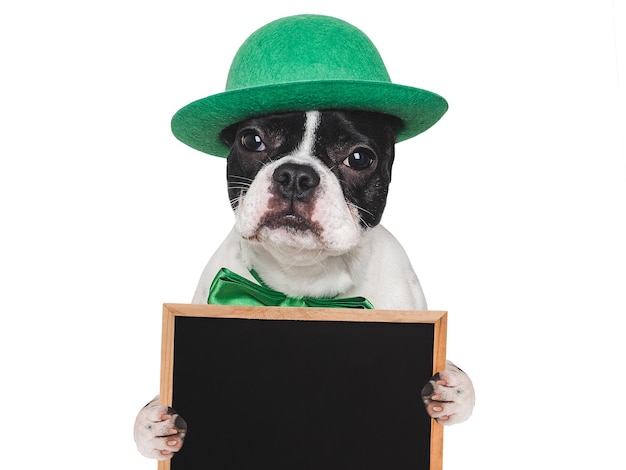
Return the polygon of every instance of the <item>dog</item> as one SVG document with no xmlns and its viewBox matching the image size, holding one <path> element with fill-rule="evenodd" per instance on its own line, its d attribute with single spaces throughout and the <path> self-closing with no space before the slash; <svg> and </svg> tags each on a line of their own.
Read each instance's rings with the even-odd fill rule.
<svg viewBox="0 0 626 470">
<path fill-rule="evenodd" d="M 420 283 L 402 246 L 380 223 L 386 202 L 394 158 L 396 136 L 401 123 L 394 117 L 376 112 L 339 110 L 280 113 L 255 117 L 229 127 L 222 134 L 230 149 L 227 159 L 228 193 L 235 217 L 235 226 L 205 267 L 193 298 L 193 303 L 206 303 L 211 283 L 220 268 L 225 267 L 255 282 L 250 270 L 254 270 L 266 285 L 291 297 L 341 297 L 364 296 L 378 309 L 426 310 L 427 306 Z M 471 379 L 460 369 L 448 361 L 446 369 L 435 375 L 424 387 L 421 394 L 427 413 L 440 424 L 449 425 L 465 421 L 472 413 L 475 397 Z M 136 419 L 134 434 L 139 451 L 148 458 L 169 459 L 182 448 L 187 429 L 183 418 L 170 408 L 161 406 L 157 397 L 140 411 Z"/>
</svg>

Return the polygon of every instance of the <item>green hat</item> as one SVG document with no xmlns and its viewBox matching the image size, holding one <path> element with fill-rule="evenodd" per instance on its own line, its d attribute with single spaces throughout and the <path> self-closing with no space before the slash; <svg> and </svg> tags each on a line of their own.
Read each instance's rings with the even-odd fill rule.
<svg viewBox="0 0 626 470">
<path fill-rule="evenodd" d="M 317 15 L 297 15 L 276 20 L 258 29 L 241 46 L 233 59 L 226 84 L 226 91 L 195 101 L 179 110 L 172 118 L 172 131 L 177 138 L 191 147 L 209 154 L 224 157 L 230 152 L 221 137 L 222 131 L 229 126 L 254 116 L 283 112 L 334 109 L 375 111 L 398 117 L 404 124 L 397 137 L 398 141 L 406 140 L 424 131 L 436 123 L 447 110 L 447 102 L 440 96 L 424 90 L 392 83 L 382 59 L 373 43 L 362 31 L 337 18 Z"/>
</svg>

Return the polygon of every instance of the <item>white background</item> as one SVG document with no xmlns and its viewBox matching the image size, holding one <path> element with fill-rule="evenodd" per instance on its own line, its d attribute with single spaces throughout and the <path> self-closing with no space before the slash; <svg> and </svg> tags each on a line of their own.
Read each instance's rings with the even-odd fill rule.
<svg viewBox="0 0 626 470">
<path fill-rule="evenodd" d="M 449 310 L 448 356 L 472 375 L 479 396 L 474 415 L 467 423 L 445 429 L 445 469 L 624 468 L 624 316 L 626 312 L 626 161 L 624 148 L 625 6 L 621 0 L 575 0 L 404 2 L 390 0 L 359 7 L 352 2 L 229 1 L 4 1 L 0 10 L 1 304 L 0 349 L 2 422 L 0 440 L 3 455 L 22 460 L 11 468 L 50 468 L 61 459 L 65 468 L 157 468 L 137 453 L 131 436 L 135 412 L 158 392 L 162 302 L 189 302 L 202 268 L 233 223 L 225 187 L 225 160 L 199 153 L 178 142 L 169 132 L 170 115 L 188 102 L 223 90 L 228 67 L 237 47 L 253 30 L 278 17 L 307 12 L 335 15 L 363 29 L 377 45 L 395 82 L 436 91 L 450 102 L 450 110 L 434 128 L 412 140 L 399 144 L 385 224 L 406 247 L 433 309 Z"/>
</svg>

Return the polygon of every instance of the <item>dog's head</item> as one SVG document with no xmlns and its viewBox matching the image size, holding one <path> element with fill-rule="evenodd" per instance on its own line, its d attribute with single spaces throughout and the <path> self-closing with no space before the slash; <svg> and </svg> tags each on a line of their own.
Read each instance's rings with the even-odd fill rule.
<svg viewBox="0 0 626 470">
<path fill-rule="evenodd" d="M 349 111 L 310 111 L 310 112 L 279 114 L 254 118 L 230 127 L 224 131 L 223 137 L 231 148 L 227 165 L 228 192 L 236 217 L 236 229 L 243 238 L 277 248 L 284 254 L 305 252 L 328 255 L 337 255 L 345 253 L 358 245 L 364 232 L 380 222 L 386 201 L 393 163 L 395 138 L 399 123 L 392 117 L 378 113 Z"/>
</svg>

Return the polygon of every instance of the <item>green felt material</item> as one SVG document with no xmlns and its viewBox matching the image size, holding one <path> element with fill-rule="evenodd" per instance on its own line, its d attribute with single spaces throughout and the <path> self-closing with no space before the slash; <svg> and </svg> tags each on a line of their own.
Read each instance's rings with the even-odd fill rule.
<svg viewBox="0 0 626 470">
<path fill-rule="evenodd" d="M 210 287 L 207 303 L 219 305 L 248 306 L 278 306 L 302 308 L 306 307 L 327 308 L 352 308 L 373 309 L 374 307 L 368 300 L 362 297 L 334 298 L 290 297 L 280 292 L 273 290 L 264 284 L 254 271 L 250 271 L 260 284 L 255 283 L 226 268 L 221 268 L 215 277 Z"/>
<path fill-rule="evenodd" d="M 340 19 L 319 15 L 297 15 L 276 20 L 257 30 L 241 46 L 233 59 L 224 91 L 193 102 L 179 110 L 172 119 L 172 131 L 177 138 L 193 148 L 209 154 L 224 157 L 229 153 L 221 138 L 222 131 L 229 126 L 251 117 L 280 112 L 337 109 L 375 111 L 398 117 L 404 124 L 397 137 L 398 141 L 406 140 L 424 131 L 436 123 L 447 110 L 448 106 L 444 98 L 426 90 L 392 83 L 380 54 L 372 42 L 362 31 Z"/>
</svg>

